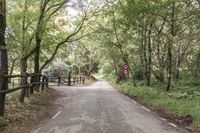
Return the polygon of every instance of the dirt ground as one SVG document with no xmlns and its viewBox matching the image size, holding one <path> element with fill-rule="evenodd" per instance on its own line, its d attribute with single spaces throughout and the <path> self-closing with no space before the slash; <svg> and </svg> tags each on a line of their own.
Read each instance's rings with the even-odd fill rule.
<svg viewBox="0 0 200 133">
<path fill-rule="evenodd" d="M 6 109 L 5 118 L 1 118 L 1 122 L 0 129 L 1 133 L 29 133 L 29 128 L 37 123 L 42 120 L 49 117 L 51 112 L 48 110 L 52 110 L 54 106 L 52 105 L 52 101 L 53 101 L 62 95 L 60 94 L 56 91 L 52 89 L 48 89 L 47 91 L 38 93 L 33 95 L 34 98 L 30 97 L 31 100 L 27 103 L 23 104 L 19 103 L 17 99 L 13 100 L 6 101 Z M 36 100 L 37 98 L 40 99 L 42 99 L 42 101 L 38 101 Z"/>
</svg>

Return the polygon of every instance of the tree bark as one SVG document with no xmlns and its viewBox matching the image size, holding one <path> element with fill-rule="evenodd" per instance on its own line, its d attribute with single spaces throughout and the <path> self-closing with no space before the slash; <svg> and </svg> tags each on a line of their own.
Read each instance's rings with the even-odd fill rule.
<svg viewBox="0 0 200 133">
<path fill-rule="evenodd" d="M 141 71 L 142 69 L 143 81 L 145 78 L 145 73 L 144 60 L 143 54 L 144 40 L 144 36 L 143 38 L 144 34 L 144 28 L 142 25 L 141 34 L 140 32 L 141 36 L 141 42 L 139 50 L 140 54 L 141 68 L 142 68 Z"/>
<path fill-rule="evenodd" d="M 1 0 L 0 3 L 0 90 L 4 90 L 8 89 L 8 78 L 3 76 L 6 74 L 7 76 L 8 72 L 8 64 L 7 51 L 5 38 L 6 26 L 6 0 Z M 0 96 L 0 116 L 4 116 L 5 102 L 5 97 L 6 95 L 1 93 Z"/>
<path fill-rule="evenodd" d="M 13 73 L 15 66 L 15 62 L 17 61 L 18 57 L 14 59 L 13 59 L 10 69 L 10 71 L 9 75 L 11 76 Z"/>
<path fill-rule="evenodd" d="M 25 58 L 21 58 L 20 61 L 20 67 L 21 75 L 25 76 L 27 71 L 27 59 Z M 24 98 L 26 94 L 26 89 L 21 89 L 20 98 L 19 96 L 19 100 L 22 104 L 24 102 Z M 28 83 L 27 82 L 25 77 L 21 77 L 20 86 L 24 86 Z"/>
<path fill-rule="evenodd" d="M 144 37 L 143 48 L 143 56 L 144 64 L 143 62 L 144 66 L 143 65 L 144 68 L 144 81 L 145 85 L 146 85 L 150 84 L 148 82 L 148 66 L 147 51 L 147 26 L 144 27 L 143 39 Z"/>
<path fill-rule="evenodd" d="M 150 86 L 151 86 L 151 78 L 152 64 L 152 51 L 151 40 L 152 28 L 153 24 L 151 23 L 149 27 L 148 36 L 148 72 L 147 77 L 148 75 L 147 80 L 147 85 Z"/>
<path fill-rule="evenodd" d="M 39 36 L 36 35 L 36 44 L 37 46 L 34 59 L 34 73 L 39 74 L 40 72 L 40 59 L 39 61 L 40 57 L 40 49 L 41 41 L 39 37 Z"/>
<path fill-rule="evenodd" d="M 171 86 L 172 74 L 172 51 L 173 39 L 175 35 L 175 29 L 174 31 L 175 25 L 175 0 L 174 0 L 172 4 L 172 11 L 171 26 L 171 36 L 168 46 L 168 81 L 166 91 L 169 91 Z"/>
</svg>

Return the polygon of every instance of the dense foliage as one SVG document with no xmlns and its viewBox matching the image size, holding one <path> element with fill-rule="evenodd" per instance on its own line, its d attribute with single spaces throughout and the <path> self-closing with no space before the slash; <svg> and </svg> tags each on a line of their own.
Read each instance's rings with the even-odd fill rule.
<svg viewBox="0 0 200 133">
<path fill-rule="evenodd" d="M 10 75 L 19 73 L 25 75 L 27 72 L 32 73 L 52 73 L 46 75 L 60 75 L 57 69 L 68 73 L 69 67 L 73 74 L 84 74 L 89 76 L 93 73 L 97 73 L 103 77 L 117 80 L 117 83 L 124 83 L 128 84 L 128 91 L 137 93 L 138 87 L 135 91 L 129 89 L 135 86 L 143 86 L 142 93 L 138 93 L 140 95 L 144 94 L 145 89 L 153 88 L 156 90 L 147 90 L 148 94 L 156 92 L 160 96 L 167 99 L 168 97 L 176 99 L 193 100 L 194 104 L 200 97 L 200 23 L 200 0 L 86 0 L 7 0 L 7 16 L 6 13 L 6 0 L 1 0 L 0 3 L 0 66 L 0 76 L 4 74 L 8 74 L 8 69 Z M 55 66 L 50 68 L 55 59 L 60 59 L 66 64 L 62 68 Z M 7 89 L 7 80 L 3 81 L 2 76 L 0 80 L 5 83 L 0 86 L 0 90 Z M 127 65 L 129 71 L 128 75 L 124 73 L 124 65 Z M 200 122 L 200 118 L 195 112 L 195 116 Z M 22 77 L 21 85 L 26 84 Z M 8 52 L 8 65 L 7 62 L 7 50 Z M 75 13 L 70 15 L 70 11 Z M 0 99 L 5 96 L 0 95 Z M 165 91 L 168 91 L 167 95 Z"/>
<path fill-rule="evenodd" d="M 130 78 L 135 85 L 140 84 L 151 86 L 153 81 L 154 82 L 162 83 L 168 92 L 170 90 L 172 81 L 178 81 L 183 79 L 188 80 L 195 80 L 198 82 L 200 78 L 200 63 L 199 22 L 200 4 L 198 0 L 180 0 L 182 1 L 170 0 L 157 1 L 151 0 L 120 0 L 118 3 L 110 5 L 105 9 L 101 16 L 96 19 L 96 27 L 101 30 L 102 33 L 94 35 L 93 40 L 97 45 L 97 51 L 103 56 L 102 68 L 105 68 L 105 62 L 109 63 L 111 68 L 114 70 L 112 74 L 124 76 L 123 71 L 123 64 L 128 64 L 130 73 L 126 78 Z M 109 72 L 104 74 L 110 74 Z M 144 82 L 137 82 L 142 81 Z"/>
</svg>

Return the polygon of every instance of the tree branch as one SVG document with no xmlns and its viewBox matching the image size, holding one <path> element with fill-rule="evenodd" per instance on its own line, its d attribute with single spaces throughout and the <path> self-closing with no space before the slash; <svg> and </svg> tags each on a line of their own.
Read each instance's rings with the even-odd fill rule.
<svg viewBox="0 0 200 133">
<path fill-rule="evenodd" d="M 46 60 L 44 64 L 40 67 L 40 72 L 53 60 L 57 53 L 60 47 L 64 44 L 69 41 L 69 39 L 79 33 L 79 32 L 82 28 L 84 24 L 85 18 L 83 18 L 83 19 L 77 27 L 74 32 L 69 35 L 62 41 L 57 44 L 55 49 L 53 53 L 50 58 Z"/>
</svg>

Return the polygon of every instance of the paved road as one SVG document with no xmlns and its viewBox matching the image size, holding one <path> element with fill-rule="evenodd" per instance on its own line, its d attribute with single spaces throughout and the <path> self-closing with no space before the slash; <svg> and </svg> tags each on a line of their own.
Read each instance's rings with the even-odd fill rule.
<svg viewBox="0 0 200 133">
<path fill-rule="evenodd" d="M 185 130 L 177 127 L 171 123 L 171 125 L 166 121 L 162 120 L 157 114 L 150 111 L 144 107 L 120 93 L 111 87 L 107 82 L 102 80 L 97 82 L 90 86 L 86 87 L 79 87 L 79 88 L 62 86 L 58 88 L 54 88 L 62 92 L 66 96 L 56 102 L 62 105 L 55 113 L 52 118 L 44 123 L 39 125 L 31 133 L 190 133 Z"/>
</svg>

